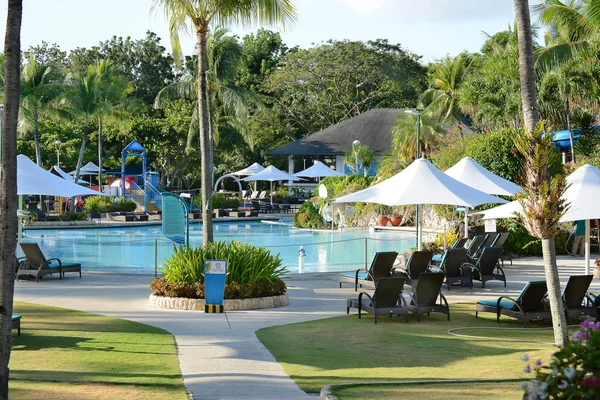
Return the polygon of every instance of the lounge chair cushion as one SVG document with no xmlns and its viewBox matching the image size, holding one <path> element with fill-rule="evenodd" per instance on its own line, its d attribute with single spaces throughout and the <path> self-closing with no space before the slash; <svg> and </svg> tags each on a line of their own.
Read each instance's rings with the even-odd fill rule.
<svg viewBox="0 0 600 400">
<path fill-rule="evenodd" d="M 347 273 L 342 273 L 339 275 L 350 278 L 355 278 L 356 276 L 356 272 L 345 272 Z M 366 280 L 368 276 L 367 272 L 359 272 L 358 277 L 359 280 Z"/>
<path fill-rule="evenodd" d="M 12 317 L 12 321 L 20 320 L 23 317 L 20 315 L 13 315 Z"/>
<path fill-rule="evenodd" d="M 62 267 L 65 268 L 76 267 L 80 267 L 81 265 L 80 263 L 66 262 L 62 262 Z M 48 262 L 48 267 L 52 269 L 53 268 L 59 268 L 59 264 L 57 260 L 52 260 Z"/>
<path fill-rule="evenodd" d="M 48 263 L 48 268 L 52 269 L 56 268 L 57 269 L 60 267 L 59 262 L 56 260 L 50 260 Z M 65 265 L 65 263 L 63 263 L 63 268 Z"/>
<path fill-rule="evenodd" d="M 503 309 L 512 311 L 516 311 L 518 309 L 517 308 L 514 302 L 507 300 L 501 300 L 500 303 L 500 308 Z M 477 304 L 492 308 L 496 308 L 497 306 L 497 300 L 492 299 L 490 300 L 481 300 L 477 301 Z"/>
<path fill-rule="evenodd" d="M 440 264 L 442 260 L 443 255 L 441 254 L 434 254 L 432 258 L 432 262 L 438 264 Z"/>
</svg>

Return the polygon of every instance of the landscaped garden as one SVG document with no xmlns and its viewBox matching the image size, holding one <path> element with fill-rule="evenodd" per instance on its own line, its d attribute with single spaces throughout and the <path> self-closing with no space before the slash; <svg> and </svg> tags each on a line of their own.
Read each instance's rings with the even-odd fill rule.
<svg viewBox="0 0 600 400">
<path fill-rule="evenodd" d="M 23 315 L 21 335 L 13 334 L 13 344 L 10 365 L 11 378 L 10 385 L 10 399 L 20 399 L 61 400 L 66 398 L 89 399 L 187 399 L 180 371 L 174 337 L 164 330 L 135 322 L 60 308 L 17 302 L 14 313 Z"/>
<path fill-rule="evenodd" d="M 499 326 L 495 323 L 495 315 L 481 315 L 476 319 L 474 315 L 474 304 L 452 304 L 451 309 L 451 321 L 446 321 L 446 315 L 434 313 L 418 322 L 412 316 L 408 324 L 401 318 L 379 318 L 376 326 L 371 316 L 366 315 L 360 320 L 355 315 L 267 328 L 258 331 L 257 335 L 301 389 L 309 393 L 319 393 L 322 387 L 332 384 L 373 382 L 383 384 L 376 386 L 334 386 L 332 392 L 341 399 L 380 398 L 449 398 L 453 399 L 492 397 L 502 399 L 515 399 L 523 394 L 518 380 L 531 379 L 530 375 L 523 372 L 525 365 L 521 359 L 527 354 L 531 360 L 541 359 L 546 363 L 554 351 L 552 329 L 503 329 L 523 327 L 520 323 L 503 317 Z M 514 382 L 439 384 L 405 385 L 384 383 L 407 381 L 463 379 L 491 379 L 518 379 Z M 461 335 L 485 337 L 489 339 L 452 336 L 447 331 L 455 328 L 474 328 L 457 331 Z"/>
</svg>

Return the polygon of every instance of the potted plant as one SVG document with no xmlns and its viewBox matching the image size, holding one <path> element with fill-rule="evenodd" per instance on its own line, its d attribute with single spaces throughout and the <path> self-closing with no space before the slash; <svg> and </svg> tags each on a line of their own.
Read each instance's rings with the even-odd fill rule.
<svg viewBox="0 0 600 400">
<path fill-rule="evenodd" d="M 377 213 L 378 215 L 376 219 L 376 222 L 378 226 L 385 226 L 388 224 L 389 220 L 388 214 L 389 215 L 391 211 L 390 207 L 384 205 L 380 205 L 378 206 L 377 207 Z"/>
<path fill-rule="evenodd" d="M 403 212 L 404 210 L 400 207 L 394 207 L 391 214 L 390 218 L 390 222 L 392 226 L 399 226 L 401 223 L 403 219 Z"/>
</svg>

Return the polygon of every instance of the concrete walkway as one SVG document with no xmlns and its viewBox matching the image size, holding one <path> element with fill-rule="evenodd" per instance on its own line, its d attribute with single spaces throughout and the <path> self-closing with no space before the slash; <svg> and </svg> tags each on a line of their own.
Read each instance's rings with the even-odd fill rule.
<svg viewBox="0 0 600 400">
<path fill-rule="evenodd" d="M 149 276 L 84 274 L 82 280 L 70 273 L 64 281 L 48 277 L 38 283 L 23 281 L 15 283 L 15 300 L 68 308 L 136 321 L 165 329 L 173 334 L 177 342 L 180 365 L 185 386 L 195 399 L 304 399 L 315 398 L 301 391 L 286 374 L 270 353 L 256 338 L 255 331 L 264 327 L 312 320 L 345 314 L 345 299 L 356 295 L 353 288 L 338 289 L 338 274 L 317 274 L 297 275 L 287 280 L 290 306 L 269 310 L 207 314 L 196 311 L 181 311 L 154 309 L 148 306 L 149 285 L 153 278 Z M 451 302 L 473 301 L 483 298 L 493 298 L 502 295 L 516 295 L 528 280 L 543 279 L 542 259 L 530 258 L 516 261 L 513 266 L 507 265 L 505 269 L 509 282 L 506 290 L 501 283 L 489 282 L 483 290 L 478 282 L 473 290 L 466 288 L 454 288 L 449 292 L 444 288 L 443 292 Z M 560 257 L 559 268 L 563 285 L 571 274 L 583 274 L 583 262 L 582 258 Z M 594 281 L 592 287 L 594 292 L 600 291 L 600 281 Z M 26 316 L 22 328 L 27 330 Z"/>
</svg>

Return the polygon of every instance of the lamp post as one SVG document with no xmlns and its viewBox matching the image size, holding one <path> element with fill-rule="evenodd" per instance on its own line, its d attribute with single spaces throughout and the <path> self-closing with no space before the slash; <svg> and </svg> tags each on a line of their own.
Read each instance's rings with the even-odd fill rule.
<svg viewBox="0 0 600 400">
<path fill-rule="evenodd" d="M 353 150 L 355 157 L 355 174 L 359 175 L 358 174 L 358 155 L 361 144 L 359 140 L 354 140 L 352 144 Z"/>
<path fill-rule="evenodd" d="M 55 146 L 57 157 L 57 166 L 60 167 L 60 150 L 61 144 L 62 144 L 60 140 L 56 140 L 54 144 L 55 144 Z"/>
<path fill-rule="evenodd" d="M 416 159 L 418 160 L 420 157 L 420 116 L 423 110 L 418 108 L 416 109 L 409 109 L 405 110 L 405 113 L 412 115 L 417 117 L 417 140 Z M 418 203 L 416 206 L 416 233 L 417 247 L 420 252 L 422 249 L 422 231 L 420 228 L 421 219 L 420 216 L 420 207 Z"/>
</svg>

